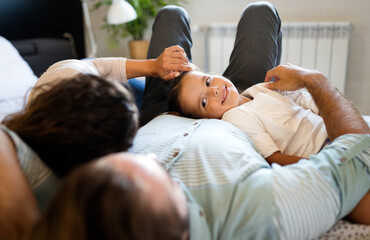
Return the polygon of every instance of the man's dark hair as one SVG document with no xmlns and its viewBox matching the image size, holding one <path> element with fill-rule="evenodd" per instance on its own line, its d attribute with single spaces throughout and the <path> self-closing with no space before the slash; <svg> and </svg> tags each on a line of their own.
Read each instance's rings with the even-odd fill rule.
<svg viewBox="0 0 370 240">
<path fill-rule="evenodd" d="M 172 204 L 166 204 L 166 211 L 160 211 L 151 207 L 150 200 L 141 190 L 140 185 L 133 180 L 126 176 L 112 165 L 104 162 L 101 160 L 78 168 L 71 173 L 65 180 L 47 208 L 38 224 L 34 228 L 32 233 L 30 239 L 35 240 L 46 240 L 50 239 L 59 240 L 65 239 L 94 240 L 102 239 L 107 240 L 181 240 L 184 235 L 189 229 L 189 223 L 188 218 L 183 217 L 178 213 L 178 209 Z"/>
<path fill-rule="evenodd" d="M 35 98 L 30 101 L 23 111 L 7 117 L 3 122 L 6 126 L 18 134 L 58 176 L 63 176 L 76 166 L 109 153 L 127 150 L 131 146 L 138 127 L 138 114 L 132 93 L 123 87 L 117 82 L 113 82 L 97 76 L 88 74 L 80 74 L 75 77 L 63 80 L 54 85 L 47 85 L 41 86 L 41 93 Z"/>
</svg>

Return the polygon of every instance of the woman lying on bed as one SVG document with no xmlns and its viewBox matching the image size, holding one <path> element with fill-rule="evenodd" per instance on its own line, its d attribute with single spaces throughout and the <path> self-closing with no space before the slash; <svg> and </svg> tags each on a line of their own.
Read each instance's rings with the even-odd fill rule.
<svg viewBox="0 0 370 240">
<path fill-rule="evenodd" d="M 57 63 L 50 67 L 46 73 L 41 76 L 31 94 L 30 99 L 24 111 L 6 117 L 0 127 L 0 238 L 11 239 L 18 239 L 23 237 L 39 217 L 39 209 L 43 209 L 56 188 L 60 178 L 66 175 L 75 167 L 91 160 L 113 152 L 125 151 L 130 147 L 138 126 L 138 112 L 131 93 L 127 88 L 117 81 L 124 82 L 129 78 L 146 75 L 159 76 L 163 78 L 172 78 L 180 72 L 188 70 L 187 61 L 180 47 L 172 47 L 165 50 L 161 56 L 155 59 L 137 61 L 120 58 L 97 59 L 84 61 L 70 60 Z"/>
</svg>

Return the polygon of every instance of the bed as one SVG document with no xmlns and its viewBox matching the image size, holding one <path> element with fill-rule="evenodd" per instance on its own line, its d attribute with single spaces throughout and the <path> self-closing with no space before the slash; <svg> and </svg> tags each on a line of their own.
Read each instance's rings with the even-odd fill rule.
<svg viewBox="0 0 370 240">
<path fill-rule="evenodd" d="M 25 97 L 36 81 L 38 76 L 23 58 L 16 48 L 6 39 L 0 36 L 0 69 L 4 77 L 0 79 L 0 120 L 8 114 L 20 110 L 24 107 Z M 353 224 L 343 220 L 338 222 L 335 226 L 325 234 L 318 238 L 318 240 L 350 240 L 354 239 L 361 240 L 370 240 L 370 226 L 355 224 Z M 366 117 L 368 123 L 370 123 L 370 115 Z M 48 51 L 46 47 L 44 51 Z M 28 44 L 31 41 L 27 40 Z M 37 43 L 43 43 L 41 41 Z"/>
<path fill-rule="evenodd" d="M 52 64 L 63 59 L 76 58 L 80 59 L 85 57 L 81 6 L 79 1 L 65 0 L 62 4 L 47 0 L 35 0 L 31 1 L 27 0 L 5 0 L 0 2 L 0 15 L 2 19 L 0 23 L 0 71 L 3 75 L 0 79 L 0 121 L 8 114 L 16 112 L 23 108 L 27 94 L 32 87 L 39 76 Z M 352 239 L 363 240 L 370 239 L 370 226 L 354 224 L 341 220 L 335 226 L 325 234 L 318 238 L 332 240 L 337 239 L 348 240 Z M 366 117 L 369 124 L 370 122 L 370 117 Z"/>
</svg>

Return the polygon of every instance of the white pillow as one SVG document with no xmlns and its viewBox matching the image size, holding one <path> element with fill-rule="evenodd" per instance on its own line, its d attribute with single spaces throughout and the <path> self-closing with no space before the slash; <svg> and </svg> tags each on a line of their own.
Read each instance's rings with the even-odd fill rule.
<svg viewBox="0 0 370 240">
<path fill-rule="evenodd" d="M 15 98 L 24 97 L 27 92 L 33 87 L 37 79 L 32 70 L 29 66 L 20 55 L 13 45 L 9 41 L 4 38 L 0 36 L 0 100 L 7 100 Z"/>
</svg>

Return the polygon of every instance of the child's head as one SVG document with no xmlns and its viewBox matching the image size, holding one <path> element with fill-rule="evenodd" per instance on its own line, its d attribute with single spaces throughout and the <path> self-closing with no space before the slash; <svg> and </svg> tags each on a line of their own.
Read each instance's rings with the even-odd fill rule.
<svg viewBox="0 0 370 240">
<path fill-rule="evenodd" d="M 179 113 L 183 116 L 194 118 L 213 118 L 220 119 L 226 111 L 239 105 L 240 97 L 237 90 L 231 81 L 221 76 L 216 76 L 207 74 L 197 71 L 191 71 L 182 74 L 179 78 L 175 79 L 172 83 L 168 101 L 170 111 L 175 111 Z"/>
</svg>

